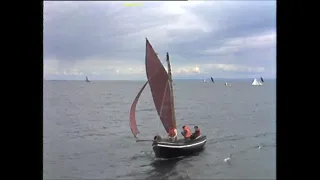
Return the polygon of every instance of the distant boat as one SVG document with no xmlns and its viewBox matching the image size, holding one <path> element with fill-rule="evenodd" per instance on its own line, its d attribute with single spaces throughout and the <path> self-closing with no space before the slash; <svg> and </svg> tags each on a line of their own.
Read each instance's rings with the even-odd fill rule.
<svg viewBox="0 0 320 180">
<path fill-rule="evenodd" d="M 86 82 L 90 82 L 88 79 L 87 75 L 86 78 Z"/>
<path fill-rule="evenodd" d="M 204 147 L 206 143 L 207 139 L 205 135 L 201 135 L 195 139 L 185 140 L 184 138 L 173 141 L 159 136 L 155 136 L 153 140 L 139 140 L 137 137 L 138 132 L 136 121 L 136 106 L 138 102 L 140 96 L 147 84 L 149 85 L 153 99 L 153 103 L 164 128 L 167 133 L 169 133 L 169 129 L 172 128 L 176 129 L 176 120 L 174 104 L 174 97 L 173 93 L 172 82 L 171 67 L 169 59 L 169 55 L 167 52 L 166 58 L 168 67 L 167 72 L 163 65 L 159 59 L 149 41 L 146 38 L 146 54 L 145 59 L 146 73 L 148 81 L 145 83 L 138 93 L 131 106 L 130 111 L 130 128 L 132 132 L 134 137 L 137 139 L 136 142 L 151 141 L 153 150 L 157 158 L 174 158 L 182 156 L 187 156 L 195 153 L 199 153 Z"/>
<path fill-rule="evenodd" d="M 255 78 L 252 83 L 253 86 L 261 86 L 263 84 L 260 82 L 256 80 L 258 79 Z"/>
<path fill-rule="evenodd" d="M 212 76 L 211 79 L 212 83 L 214 83 L 214 80 Z"/>
<path fill-rule="evenodd" d="M 203 79 L 203 82 L 206 83 L 207 83 L 206 79 Z"/>
<path fill-rule="evenodd" d="M 231 86 L 231 84 L 229 84 L 226 82 L 225 81 L 225 86 Z"/>
<path fill-rule="evenodd" d="M 260 78 L 262 83 L 264 82 L 264 79 L 262 77 Z"/>
</svg>

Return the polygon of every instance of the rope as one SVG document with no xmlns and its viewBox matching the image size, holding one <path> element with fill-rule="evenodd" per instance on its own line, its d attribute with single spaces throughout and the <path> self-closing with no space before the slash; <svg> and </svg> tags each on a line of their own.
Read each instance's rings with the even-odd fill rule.
<svg viewBox="0 0 320 180">
<path fill-rule="evenodd" d="M 162 137 L 160 134 L 159 129 L 160 126 L 162 122 L 161 123 L 161 119 L 158 124 L 157 130 L 156 131 L 157 135 L 161 136 Z M 161 64 L 162 63 L 163 65 L 166 61 L 166 60 L 167 59 L 162 60 Z M 158 53 L 155 54 L 158 56 Z M 160 58 L 159 59 L 161 62 Z"/>
</svg>

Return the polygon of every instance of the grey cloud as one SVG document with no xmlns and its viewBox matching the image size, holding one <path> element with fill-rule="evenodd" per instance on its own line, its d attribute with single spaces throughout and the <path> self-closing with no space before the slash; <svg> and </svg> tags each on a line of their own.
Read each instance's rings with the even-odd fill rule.
<svg viewBox="0 0 320 180">
<path fill-rule="evenodd" d="M 165 16 L 163 22 L 159 21 L 155 23 L 152 22 L 152 18 L 156 18 L 150 12 L 151 10 L 146 7 L 140 11 L 118 4 L 108 3 L 106 2 L 102 4 L 94 4 L 90 2 L 74 2 L 80 4 L 74 8 L 67 8 L 63 6 L 55 7 L 61 9 L 61 11 L 49 11 L 45 13 L 44 24 L 44 51 L 45 57 L 55 57 L 61 60 L 79 60 L 94 56 L 109 56 L 117 55 L 120 53 L 131 53 L 136 49 L 124 49 L 125 45 L 133 42 L 125 42 L 123 37 L 129 34 L 139 33 L 143 28 L 152 27 L 165 22 Z M 144 46 L 142 43 L 139 48 L 142 50 Z"/>
<path fill-rule="evenodd" d="M 70 2 L 66 3 L 46 1 L 44 11 L 44 59 L 57 59 L 60 67 L 70 67 L 76 62 L 94 57 L 110 61 L 117 59 L 140 60 L 143 62 L 145 48 L 144 39 L 134 35 L 145 29 L 150 28 L 164 28 L 159 26 L 164 25 L 168 22 L 175 21 L 174 16 L 164 13 L 161 17 L 156 12 L 158 6 L 163 2 L 144 2 L 143 7 L 126 7 L 120 2 Z M 260 34 L 264 32 L 275 31 L 276 27 L 276 2 L 261 1 L 257 2 L 250 1 L 248 2 L 243 1 L 237 2 L 216 1 L 207 3 L 194 7 L 187 7 L 186 9 L 198 16 L 205 22 L 212 31 L 184 31 L 183 29 L 166 31 L 166 38 L 162 41 L 169 41 L 165 44 L 153 44 L 157 52 L 163 56 L 168 50 L 174 59 L 174 63 L 187 64 L 187 61 L 198 62 L 246 64 L 268 67 L 275 64 L 275 45 L 261 50 L 255 49 L 255 51 L 245 50 L 228 55 L 215 55 L 201 53 L 208 48 L 217 48 L 222 46 L 228 40 L 233 38 Z M 152 44 L 157 35 L 153 33 L 153 37 L 148 37 Z M 161 32 L 161 30 L 154 33 Z"/>
<path fill-rule="evenodd" d="M 211 33 L 194 34 L 198 38 L 194 40 L 189 42 L 185 42 L 182 47 L 180 44 L 175 44 L 169 47 L 178 51 L 183 51 L 183 49 L 188 52 L 197 47 L 199 49 L 204 48 L 209 46 L 214 47 L 218 47 L 222 45 L 226 40 L 233 38 L 246 36 L 253 35 L 265 32 L 274 30 L 275 32 L 276 26 L 276 15 L 275 2 L 255 2 L 245 3 L 245 1 L 237 2 L 231 2 L 236 4 L 231 6 L 230 3 L 223 1 L 216 11 L 212 11 L 210 6 L 205 6 L 201 8 L 194 9 L 194 12 L 209 22 L 219 22 L 215 32 Z"/>
</svg>

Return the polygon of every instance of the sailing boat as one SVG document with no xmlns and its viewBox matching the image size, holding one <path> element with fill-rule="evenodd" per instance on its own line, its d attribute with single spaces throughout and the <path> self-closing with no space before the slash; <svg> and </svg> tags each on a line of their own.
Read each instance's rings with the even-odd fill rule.
<svg viewBox="0 0 320 180">
<path fill-rule="evenodd" d="M 157 138 L 157 136 L 154 137 L 154 140 L 140 140 L 136 137 L 139 132 L 137 128 L 135 113 L 136 109 L 136 106 L 140 96 L 147 84 L 149 84 L 153 99 L 153 101 L 159 117 L 166 132 L 169 133 L 169 128 L 176 128 L 176 122 L 174 104 L 174 98 L 173 93 L 172 82 L 171 67 L 169 59 L 169 53 L 166 54 L 166 58 L 168 66 L 168 73 L 165 69 L 147 38 L 146 40 L 146 55 L 145 57 L 146 73 L 148 81 L 146 82 L 138 93 L 131 106 L 130 113 L 130 127 L 134 137 L 137 139 L 137 142 L 142 141 L 153 141 L 152 145 L 154 153 L 157 158 L 173 158 L 177 157 L 190 155 L 201 151 L 206 143 L 207 139 L 206 136 L 202 135 L 196 138 L 191 140 L 179 139 L 175 141 L 171 141 L 168 139 Z"/>
<path fill-rule="evenodd" d="M 256 80 L 258 79 L 255 78 L 252 83 L 253 86 L 261 86 L 263 84 L 260 82 Z"/>
<path fill-rule="evenodd" d="M 212 76 L 211 79 L 212 83 L 214 83 L 214 80 Z"/>
<path fill-rule="evenodd" d="M 203 82 L 206 83 L 207 83 L 206 79 L 203 79 Z"/>
<path fill-rule="evenodd" d="M 260 78 L 262 83 L 264 82 L 264 80 L 261 76 Z"/>
<path fill-rule="evenodd" d="M 87 75 L 86 78 L 86 82 L 90 82 L 88 79 Z"/>
</svg>

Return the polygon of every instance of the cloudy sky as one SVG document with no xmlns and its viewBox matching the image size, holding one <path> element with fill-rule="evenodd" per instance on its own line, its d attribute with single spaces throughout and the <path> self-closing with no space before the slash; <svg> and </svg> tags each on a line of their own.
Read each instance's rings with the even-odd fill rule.
<svg viewBox="0 0 320 180">
<path fill-rule="evenodd" d="M 172 65 L 174 78 L 202 78 L 212 76 L 216 78 L 252 78 L 256 77 L 275 78 L 276 74 L 276 1 L 206 1 L 172 2 L 136 2 L 135 4 L 123 2 L 60 2 L 44 1 L 44 79 L 84 79 L 86 75 L 91 79 L 146 79 L 145 68 L 145 38 L 147 37 L 162 61 L 165 62 L 165 53 L 169 52 Z"/>
</svg>

